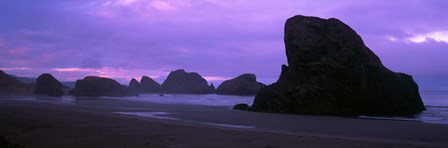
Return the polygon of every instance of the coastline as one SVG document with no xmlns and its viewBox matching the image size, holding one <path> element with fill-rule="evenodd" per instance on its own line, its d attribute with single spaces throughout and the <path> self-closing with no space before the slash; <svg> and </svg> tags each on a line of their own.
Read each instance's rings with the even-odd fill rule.
<svg viewBox="0 0 448 148">
<path fill-rule="evenodd" d="M 93 100 L 87 99 L 78 99 L 74 104 L 49 103 L 45 101 L 30 101 L 0 100 L 0 131 L 0 135 L 5 136 L 7 140 L 30 147 L 116 147 L 122 145 L 128 147 L 208 147 L 212 146 L 233 147 L 295 147 L 299 144 L 303 147 L 420 147 L 443 147 L 448 146 L 448 134 L 443 131 L 448 131 L 448 125 L 405 121 L 381 120 L 334 117 L 291 115 L 247 112 L 231 110 L 226 107 L 187 105 L 177 105 L 102 99 Z M 146 113 L 163 113 L 154 116 L 163 118 L 146 117 L 121 114 L 116 112 L 131 113 L 135 112 Z"/>
</svg>

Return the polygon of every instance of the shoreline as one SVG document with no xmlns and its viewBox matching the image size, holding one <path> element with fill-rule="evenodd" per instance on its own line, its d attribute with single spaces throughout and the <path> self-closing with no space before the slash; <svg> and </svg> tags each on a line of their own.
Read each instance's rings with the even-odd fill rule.
<svg viewBox="0 0 448 148">
<path fill-rule="evenodd" d="M 221 132 L 226 134 L 213 138 L 222 139 L 221 141 L 214 141 L 213 144 L 219 145 L 223 143 L 235 141 L 234 137 L 251 140 L 247 133 L 258 134 L 265 136 L 275 136 L 274 140 L 265 139 L 270 147 L 281 144 L 285 147 L 293 146 L 298 141 L 288 141 L 280 143 L 276 140 L 300 138 L 299 142 L 304 142 L 302 138 L 317 141 L 309 143 L 310 148 L 326 142 L 342 142 L 340 147 L 352 147 L 354 142 L 357 146 L 366 147 L 365 143 L 382 147 L 391 145 L 409 147 L 418 147 L 422 146 L 437 147 L 448 146 L 448 134 L 442 131 L 448 131 L 448 125 L 403 121 L 378 120 L 320 116 L 289 115 L 268 113 L 259 113 L 230 110 L 225 107 L 219 107 L 146 103 L 118 100 L 88 100 L 81 99 L 73 105 L 41 102 L 37 101 L 0 101 L 0 115 L 1 121 L 8 121 L 0 125 L 1 131 L 9 130 L 12 125 L 7 126 L 11 121 L 28 120 L 36 120 L 40 122 L 45 122 L 34 116 L 27 116 L 27 112 L 46 117 L 48 121 L 68 120 L 72 124 L 83 121 L 94 125 L 101 123 L 105 120 L 113 120 L 120 123 L 120 127 L 133 126 L 143 126 L 139 131 L 152 130 L 161 130 L 158 132 L 166 134 L 165 137 L 177 137 L 176 133 L 180 131 L 186 132 L 179 139 L 188 138 L 196 139 L 184 141 L 181 145 L 193 144 L 199 146 L 195 141 L 205 137 L 209 137 L 208 132 Z M 167 112 L 172 114 L 161 114 L 156 116 L 178 119 L 172 120 L 131 115 L 119 115 L 114 112 Z M 46 123 L 51 127 L 45 126 L 41 127 L 35 123 L 24 123 L 23 127 L 35 126 L 49 130 L 47 133 L 30 134 L 31 139 L 54 133 L 58 126 L 65 126 L 57 123 Z M 23 135 L 5 134 L 5 132 L 0 132 L 9 141 L 11 137 L 12 142 L 26 145 L 35 143 L 23 139 Z M 249 144 L 245 143 L 237 143 L 241 146 L 263 146 L 256 143 Z M 171 129 L 147 127 L 142 128 L 149 124 L 161 127 L 169 126 Z M 256 128 L 227 127 L 224 125 L 251 126 Z M 190 135 L 191 129 L 204 133 L 197 135 Z M 116 129 L 108 129 L 107 125 L 103 125 L 106 129 L 102 132 L 110 132 Z M 85 128 L 93 128 L 88 124 L 83 126 L 81 122 L 79 126 Z M 125 130 L 113 134 L 123 134 L 129 132 Z M 77 134 L 85 134 L 90 132 L 85 130 Z M 69 132 L 59 136 L 64 136 L 74 134 Z M 139 137 L 146 134 L 127 135 Z M 89 117 L 87 121 L 79 116 Z M 123 122 L 135 120 L 140 123 L 128 122 Z M 77 116 L 64 116 L 76 113 Z M 182 127 L 174 132 L 170 130 Z"/>
</svg>

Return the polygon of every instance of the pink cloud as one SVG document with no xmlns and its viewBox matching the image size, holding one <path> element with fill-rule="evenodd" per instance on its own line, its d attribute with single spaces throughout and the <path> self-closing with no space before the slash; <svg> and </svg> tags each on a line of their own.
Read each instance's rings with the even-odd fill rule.
<svg viewBox="0 0 448 148">
<path fill-rule="evenodd" d="M 232 79 L 231 77 L 226 77 L 212 76 L 204 76 L 204 80 L 205 79 L 208 81 L 222 81 Z"/>
<path fill-rule="evenodd" d="M 25 67 L 17 67 L 7 68 L 1 67 L 3 68 L 0 68 L 2 70 L 8 71 L 11 70 L 33 70 L 31 68 Z"/>
<path fill-rule="evenodd" d="M 54 69 L 50 69 L 58 72 L 95 72 L 98 70 L 87 68 L 52 68 Z"/>
</svg>

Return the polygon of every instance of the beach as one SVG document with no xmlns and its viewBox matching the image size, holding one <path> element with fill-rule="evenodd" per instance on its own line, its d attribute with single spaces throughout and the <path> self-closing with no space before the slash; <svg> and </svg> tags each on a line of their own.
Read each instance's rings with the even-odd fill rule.
<svg viewBox="0 0 448 148">
<path fill-rule="evenodd" d="M 32 100 L 11 98 L 6 100 L 4 96 L 0 101 L 0 135 L 5 137 L 7 141 L 20 144 L 29 147 L 121 147 L 148 147 L 448 147 L 448 125 L 410 121 L 406 121 L 315 116 L 292 115 L 248 112 L 232 110 L 226 106 L 214 106 L 179 104 L 158 103 L 102 98 L 77 98 L 68 101 L 60 98 L 39 98 Z"/>
</svg>

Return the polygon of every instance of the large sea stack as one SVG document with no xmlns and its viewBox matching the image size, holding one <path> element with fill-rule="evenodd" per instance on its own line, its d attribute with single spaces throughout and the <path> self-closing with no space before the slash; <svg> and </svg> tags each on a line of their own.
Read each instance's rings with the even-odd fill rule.
<svg viewBox="0 0 448 148">
<path fill-rule="evenodd" d="M 256 81 L 256 76 L 253 74 L 243 74 L 233 79 L 224 81 L 216 90 L 216 94 L 227 95 L 256 95 L 260 89 L 266 85 Z"/>
<path fill-rule="evenodd" d="M 277 82 L 261 89 L 255 98 L 252 109 L 259 112 L 273 112 L 299 114 L 326 115 L 350 116 L 365 115 L 388 116 L 418 114 L 425 109 L 418 91 L 418 87 L 410 75 L 392 72 L 383 65 L 380 60 L 369 48 L 365 46 L 360 36 L 347 25 L 337 19 L 323 19 L 315 17 L 295 16 L 286 21 L 284 39 L 285 43 L 288 66 L 283 65 L 281 74 Z"/>
<path fill-rule="evenodd" d="M 160 84 L 149 77 L 145 76 L 144 75 L 141 79 L 140 84 L 141 88 L 140 86 L 140 92 L 143 93 L 161 93 L 162 91 L 162 86 Z"/>
<path fill-rule="evenodd" d="M 197 73 L 193 72 L 188 73 L 183 70 L 184 69 L 178 69 L 180 70 L 173 71 L 168 75 L 167 79 L 163 82 L 162 87 L 165 93 L 184 94 L 210 94 L 212 91 L 206 80 Z"/>
<path fill-rule="evenodd" d="M 61 82 L 60 82 L 51 75 L 46 73 L 39 76 L 36 80 L 36 88 L 35 86 L 34 94 L 50 96 L 57 97 L 63 96 L 64 95 L 63 86 Z"/>
<path fill-rule="evenodd" d="M 86 96 L 90 97 L 109 96 L 117 97 L 130 96 L 137 96 L 138 94 L 134 91 L 127 87 L 120 84 L 116 81 L 112 79 L 93 76 L 88 76 L 81 80 L 77 80 L 74 92 L 74 96 Z"/>
</svg>

